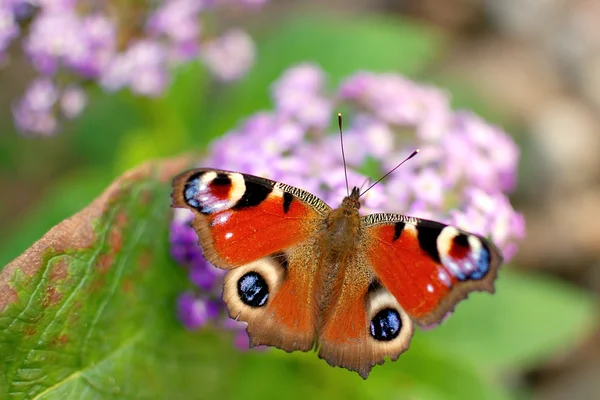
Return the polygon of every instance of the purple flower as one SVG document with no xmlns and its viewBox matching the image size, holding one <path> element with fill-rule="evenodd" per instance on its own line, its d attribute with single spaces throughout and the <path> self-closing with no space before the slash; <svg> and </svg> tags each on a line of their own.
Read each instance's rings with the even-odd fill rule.
<svg viewBox="0 0 600 400">
<path fill-rule="evenodd" d="M 60 104 L 62 113 L 65 117 L 70 119 L 74 118 L 80 114 L 83 110 L 87 102 L 87 96 L 84 90 L 80 87 L 75 86 L 71 86 L 64 89 L 60 100 Z"/>
<path fill-rule="evenodd" d="M 62 106 L 47 109 L 45 114 L 33 113 L 27 107 L 27 101 L 13 109 L 16 125 L 22 132 L 49 135 L 59 130 L 61 120 L 72 118 L 81 112 L 87 103 L 84 91 L 95 82 L 108 91 L 127 89 L 137 95 L 152 97 L 160 96 L 170 84 L 172 70 L 184 63 L 196 60 L 204 63 L 216 79 L 227 81 L 238 79 L 244 75 L 254 62 L 254 44 L 246 33 L 236 28 L 220 33 L 210 19 L 218 19 L 221 8 L 256 8 L 265 0 L 171 0 L 136 2 L 126 2 L 117 6 L 103 2 L 90 6 L 83 6 L 76 0 L 4 0 L 0 5 L 0 62 L 5 58 L 6 49 L 22 33 L 23 50 L 41 78 L 50 78 L 59 91 L 69 92 Z M 69 87 L 78 87 L 80 92 L 76 97 Z M 27 29 L 20 30 L 19 23 L 27 23 Z M 128 16 L 126 24 L 121 20 L 124 14 Z"/>
<path fill-rule="evenodd" d="M 201 57 L 203 61 L 216 77 L 224 81 L 230 81 L 238 79 L 245 74 L 254 62 L 254 44 L 248 34 L 240 30 L 237 29 L 226 32 L 223 36 L 203 44 Z"/>
<path fill-rule="evenodd" d="M 414 179 L 412 186 L 412 190 L 415 198 L 419 198 L 425 204 L 434 208 L 439 208 L 443 206 L 444 198 L 444 182 L 443 177 L 439 174 L 437 170 L 431 167 L 427 167 L 420 171 Z"/>
<path fill-rule="evenodd" d="M 60 109 L 64 118 L 73 118 L 80 114 L 84 108 L 87 101 L 87 97 L 84 91 L 79 87 L 73 85 L 60 90 L 50 78 L 43 77 L 32 81 L 26 91 L 24 96 L 15 103 L 13 107 L 13 114 L 16 121 L 26 132 L 36 132 L 37 134 L 50 135 L 54 133 L 58 124 L 55 114 L 55 110 Z"/>
<path fill-rule="evenodd" d="M 3 61 L 4 56 L 4 52 L 8 47 L 14 38 L 18 36 L 19 32 L 19 28 L 15 20 L 12 8 L 4 4 L 0 6 L 0 62 Z"/>
<path fill-rule="evenodd" d="M 13 106 L 13 114 L 17 123 L 24 127 L 29 131 L 34 131 L 40 134 L 47 135 L 52 134 L 56 128 L 57 122 L 54 116 L 53 110 L 59 98 L 59 90 L 49 78 L 41 78 L 34 81 L 30 84 L 23 97 Z"/>
<path fill-rule="evenodd" d="M 209 321 L 216 318 L 219 314 L 219 304 L 215 302 L 197 298 L 192 293 L 184 293 L 179 299 L 178 303 L 179 315 L 186 328 L 191 329 L 196 329 L 204 325 Z"/>
<path fill-rule="evenodd" d="M 514 187 L 519 151 L 510 137 L 499 128 L 488 124 L 472 113 L 452 110 L 446 93 L 435 88 L 420 85 L 396 74 L 357 73 L 344 80 L 336 92 L 327 91 L 325 73 L 313 64 L 302 64 L 285 72 L 272 86 L 274 111 L 255 114 L 212 144 L 201 165 L 238 171 L 266 177 L 308 190 L 332 206 L 338 205 L 346 194 L 346 187 L 338 133 L 328 131 L 335 109 L 346 108 L 344 138 L 350 185 L 366 188 L 369 183 L 391 169 L 416 148 L 421 148 L 420 154 L 362 196 L 362 213 L 387 211 L 445 222 L 490 237 L 502 250 L 507 260 L 511 258 L 525 233 L 523 217 L 513 209 L 508 198 L 508 192 Z M 177 211 L 171 229 L 172 250 L 176 258 L 190 269 L 190 278 L 198 289 L 194 296 L 199 299 L 214 299 L 222 286 L 222 274 L 208 274 L 208 264 L 199 262 L 201 251 L 190 227 L 190 212 L 184 215 Z M 314 112 L 314 104 L 320 104 L 327 113 L 327 118 Z M 360 172 L 366 164 L 370 166 L 370 178 Z M 194 318 L 185 315 L 184 322 Z M 223 305 L 221 315 L 227 314 Z"/>
<path fill-rule="evenodd" d="M 169 41 L 172 48 L 170 57 L 177 62 L 187 61 L 197 56 L 199 51 L 199 44 L 198 39 L 201 32 L 201 26 L 198 17 L 199 12 L 207 6 L 202 1 L 186 0 L 174 0 L 165 2 L 149 17 L 146 28 L 150 35 L 154 37 L 164 36 Z"/>
<path fill-rule="evenodd" d="M 151 40 L 142 40 L 131 45 L 125 52 L 121 53 L 114 57 L 107 67 L 101 79 L 101 84 L 108 90 L 117 90 L 128 86 L 134 93 L 147 96 L 157 96 L 161 94 L 168 83 L 166 48 L 161 43 Z"/>
<path fill-rule="evenodd" d="M 85 42 L 79 39 L 83 33 L 80 20 L 74 10 L 49 8 L 40 13 L 36 19 L 32 22 L 29 33 L 24 43 L 24 49 L 40 73 L 46 75 L 52 75 L 56 73 L 61 64 L 72 65 L 82 58 L 86 52 Z"/>
<path fill-rule="evenodd" d="M 305 127 L 311 127 L 322 129 L 329 125 L 331 117 L 331 100 L 320 95 L 325 79 L 324 72 L 314 68 L 309 64 L 305 64 L 289 70 L 273 85 L 272 93 L 274 98 L 278 113 L 287 118 L 295 120 Z"/>
<path fill-rule="evenodd" d="M 96 14 L 83 18 L 81 22 L 82 39 L 85 43 L 86 50 L 77 57 L 71 60 L 71 67 L 83 77 L 90 78 L 97 78 L 108 66 L 110 62 L 116 54 L 116 27 L 113 21 L 105 16 L 100 14 Z"/>
</svg>

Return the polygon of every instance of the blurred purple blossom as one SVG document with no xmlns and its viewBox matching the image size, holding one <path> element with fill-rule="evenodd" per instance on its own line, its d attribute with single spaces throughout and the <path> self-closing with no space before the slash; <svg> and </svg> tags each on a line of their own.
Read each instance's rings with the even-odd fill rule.
<svg viewBox="0 0 600 400">
<path fill-rule="evenodd" d="M 64 88 L 60 102 L 62 114 L 67 118 L 71 119 L 79 115 L 84 108 L 87 102 L 87 97 L 85 91 L 80 87 L 74 86 Z"/>
<path fill-rule="evenodd" d="M 272 93 L 275 103 L 276 109 L 282 117 L 293 119 L 306 128 L 317 128 L 322 130 L 329 124 L 332 113 L 332 102 L 320 93 L 324 88 L 325 77 L 323 72 L 308 65 L 301 65 L 297 67 L 289 70 L 273 85 Z"/>
<path fill-rule="evenodd" d="M 0 62 L 2 62 L 4 58 L 4 54 L 5 50 L 10 44 L 12 40 L 18 36 L 19 32 L 19 28 L 14 16 L 13 10 L 5 4 L 0 4 Z"/>
<path fill-rule="evenodd" d="M 159 42 L 147 39 L 149 40 L 142 40 L 132 44 L 126 51 L 114 56 L 101 77 L 101 84 L 108 90 L 118 90 L 124 87 L 128 87 L 136 94 L 148 96 L 157 96 L 161 94 L 168 83 L 167 58 L 167 50 L 165 46 Z"/>
<path fill-rule="evenodd" d="M 49 135 L 58 131 L 62 118 L 73 118 L 83 111 L 87 102 L 84 88 L 95 83 L 108 91 L 128 89 L 137 95 L 154 97 L 161 95 L 170 83 L 172 70 L 181 64 L 195 60 L 204 63 L 215 78 L 226 82 L 241 78 L 254 62 L 254 45 L 249 35 L 238 29 L 218 32 L 210 18 L 217 18 L 221 8 L 242 8 L 255 9 L 266 0 L 171 0 L 132 2 L 94 2 L 90 0 L 0 0 L 0 63 L 10 59 L 11 46 L 22 33 L 22 49 L 39 75 L 36 80 L 50 79 L 58 92 L 63 93 L 66 98 L 41 111 L 28 103 L 29 93 L 36 90 L 33 83 L 22 99 L 18 100 L 13 108 L 15 123 L 20 130 L 26 133 Z M 68 87 L 79 87 L 76 97 Z"/>
<path fill-rule="evenodd" d="M 50 135 L 55 131 L 57 124 L 53 111 L 52 111 L 59 98 L 59 90 L 49 78 L 38 78 L 31 83 L 20 101 L 15 104 L 13 108 L 13 113 L 16 123 L 24 127 L 28 131 L 33 131 L 43 135 Z"/>
<path fill-rule="evenodd" d="M 239 29 L 235 29 L 227 32 L 220 37 L 207 42 L 203 45 L 201 58 L 214 75 L 224 81 L 229 81 L 239 79 L 250 67 L 254 62 L 254 45 L 249 35 Z"/>
<path fill-rule="evenodd" d="M 416 148 L 421 148 L 421 153 L 363 196 L 362 214 L 386 211 L 441 221 L 490 237 L 501 249 L 507 261 L 511 259 L 525 233 L 524 218 L 512 208 L 507 195 L 515 186 L 519 150 L 511 138 L 500 128 L 489 124 L 470 112 L 451 110 L 448 94 L 434 87 L 418 84 L 396 74 L 357 73 L 344 80 L 336 92 L 327 91 L 325 72 L 311 64 L 303 64 L 287 70 L 273 85 L 274 111 L 261 112 L 251 116 L 237 128 L 213 142 L 201 165 L 253 174 L 284 182 L 310 191 L 332 206 L 338 205 L 346 194 L 343 166 L 333 109 L 346 109 L 344 139 L 350 185 L 363 186 L 369 185 L 369 178 L 361 171 L 368 170 L 371 178 L 377 178 L 392 168 Z M 200 301 L 214 301 L 221 291 L 223 271 L 210 266 L 202 257 L 191 222 L 191 211 L 177 209 L 171 228 L 171 250 L 175 258 L 188 269 L 190 278 L 197 289 L 193 297 Z M 210 320 L 205 318 L 194 319 L 193 314 L 180 307 L 180 313 L 187 326 L 201 327 Z M 222 305 L 217 319 L 222 320 L 227 314 Z M 234 327 L 239 337 L 239 322 Z"/>
<path fill-rule="evenodd" d="M 216 318 L 219 313 L 219 304 L 213 301 L 197 298 L 191 293 L 187 292 L 180 296 L 178 303 L 178 308 L 180 317 L 187 329 L 194 329 L 202 325 L 208 320 Z"/>
</svg>

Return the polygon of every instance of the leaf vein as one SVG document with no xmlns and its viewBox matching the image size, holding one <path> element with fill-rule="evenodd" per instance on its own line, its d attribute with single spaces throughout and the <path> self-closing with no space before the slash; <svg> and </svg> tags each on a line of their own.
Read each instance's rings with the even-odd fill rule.
<svg viewBox="0 0 600 400">
<path fill-rule="evenodd" d="M 87 372 L 93 367 L 97 367 L 99 363 L 95 363 L 81 370 L 75 372 L 66 377 L 60 381 L 49 387 L 34 397 L 33 400 L 38 400 L 42 398 L 47 394 L 56 389 L 62 385 L 79 377 L 84 375 Z M 124 342 L 114 350 L 103 357 L 102 362 L 104 362 L 114 357 L 119 355 L 123 352 L 129 347 L 135 344 L 139 340 L 143 337 L 144 331 L 141 330 Z M 87 377 L 84 381 L 88 382 Z"/>
</svg>

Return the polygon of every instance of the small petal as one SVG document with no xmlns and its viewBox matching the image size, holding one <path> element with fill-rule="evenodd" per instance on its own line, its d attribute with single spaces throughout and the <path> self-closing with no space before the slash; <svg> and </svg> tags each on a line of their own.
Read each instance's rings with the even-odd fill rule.
<svg viewBox="0 0 600 400">
<path fill-rule="evenodd" d="M 231 81 L 241 78 L 248 70 L 254 62 L 255 54 L 254 44 L 250 38 L 245 32 L 235 29 L 228 32 L 219 38 L 205 44 L 202 50 L 201 56 L 204 62 L 216 77 L 224 81 Z"/>
<path fill-rule="evenodd" d="M 64 90 L 61 97 L 60 103 L 62 112 L 65 117 L 70 119 L 76 117 L 82 112 L 86 105 L 87 101 L 87 97 L 84 91 L 79 87 L 72 86 Z"/>
<path fill-rule="evenodd" d="M 220 307 L 217 303 L 197 298 L 190 292 L 186 292 L 179 297 L 178 304 L 178 309 L 179 317 L 186 328 L 192 330 L 197 329 L 205 325 L 208 321 L 213 320 L 219 315 Z"/>
</svg>

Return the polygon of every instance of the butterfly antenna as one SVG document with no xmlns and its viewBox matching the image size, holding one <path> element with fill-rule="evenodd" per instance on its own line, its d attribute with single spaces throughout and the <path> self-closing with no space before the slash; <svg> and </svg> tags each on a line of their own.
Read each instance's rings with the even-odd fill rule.
<svg viewBox="0 0 600 400">
<path fill-rule="evenodd" d="M 350 193 L 349 190 L 348 178 L 347 169 L 345 156 L 343 139 L 342 118 L 342 114 L 338 112 L 338 122 L 340 137 L 341 149 L 343 161 L 345 178 L 347 192 L 348 197 Z"/>
<path fill-rule="evenodd" d="M 387 177 L 402 165 L 409 160 L 415 156 L 420 152 L 420 149 L 417 149 L 412 153 L 405 159 L 397 165 L 391 170 L 372 184 L 363 192 L 359 195 L 359 198 L 369 191 L 372 188 Z"/>
</svg>

